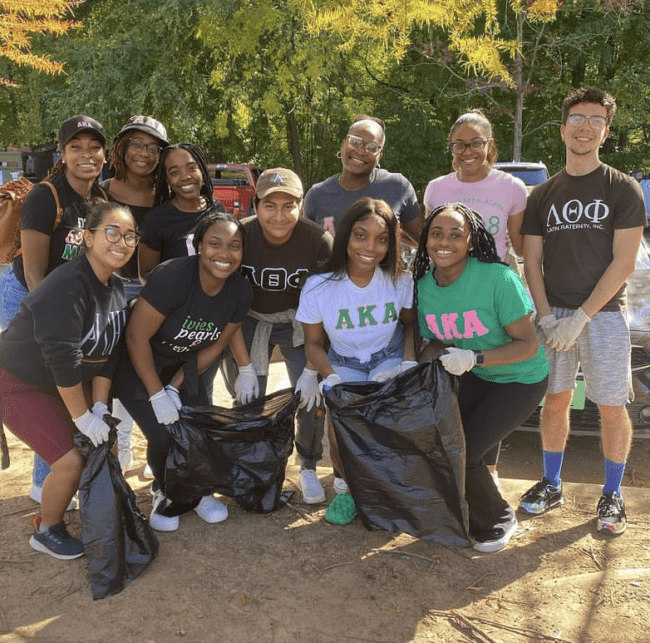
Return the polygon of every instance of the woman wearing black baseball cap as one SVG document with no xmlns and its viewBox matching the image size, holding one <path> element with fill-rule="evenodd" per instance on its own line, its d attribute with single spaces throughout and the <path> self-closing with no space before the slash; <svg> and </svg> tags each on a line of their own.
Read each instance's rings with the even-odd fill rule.
<svg viewBox="0 0 650 643">
<path fill-rule="evenodd" d="M 0 328 L 6 328 L 18 312 L 23 298 L 37 287 L 44 278 L 57 267 L 76 257 L 80 252 L 83 241 L 82 230 L 85 224 L 87 210 L 94 202 L 107 199 L 106 193 L 99 187 L 98 178 L 104 165 L 106 137 L 101 123 L 86 115 L 76 115 L 63 122 L 58 138 L 61 157 L 44 181 L 34 187 L 25 199 L 21 214 L 21 253 L 0 278 Z M 50 470 L 46 463 L 36 455 L 32 486 L 29 496 L 40 503 L 43 483 Z"/>
<path fill-rule="evenodd" d="M 163 124 L 148 116 L 136 115 L 129 118 L 114 139 L 108 157 L 113 176 L 100 184 L 107 191 L 111 200 L 129 207 L 139 228 L 146 213 L 153 208 L 155 187 L 156 172 L 161 152 L 168 144 L 167 131 Z M 132 464 L 131 437 L 133 420 L 118 400 L 114 400 L 112 413 L 121 420 L 118 426 L 118 459 L 125 472 Z M 138 276 L 137 252 L 131 259 L 120 271 L 127 300 L 132 300 L 140 293 L 142 286 Z"/>
</svg>

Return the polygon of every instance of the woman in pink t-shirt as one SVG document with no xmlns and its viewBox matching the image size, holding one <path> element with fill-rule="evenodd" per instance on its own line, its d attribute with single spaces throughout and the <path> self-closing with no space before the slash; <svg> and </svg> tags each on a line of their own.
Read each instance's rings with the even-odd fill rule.
<svg viewBox="0 0 650 643">
<path fill-rule="evenodd" d="M 523 236 L 520 231 L 527 198 L 527 190 L 522 180 L 492 167 L 497 159 L 497 151 L 490 122 L 481 110 L 473 109 L 457 118 L 450 130 L 449 143 L 454 171 L 430 181 L 423 196 L 427 215 L 437 207 L 446 203 L 462 203 L 480 214 L 487 230 L 494 237 L 498 254 L 501 260 L 516 268 L 516 258 L 508 254 L 508 239 L 514 252 L 519 256 L 523 256 Z M 499 451 L 499 445 L 484 457 L 497 482 L 496 466 Z"/>
<path fill-rule="evenodd" d="M 424 202 L 428 214 L 436 207 L 445 203 L 460 202 L 480 213 L 487 229 L 494 236 L 499 257 L 506 262 L 508 236 L 515 254 L 521 256 L 523 252 L 523 237 L 520 230 L 527 198 L 527 191 L 523 181 L 493 167 L 498 155 L 490 122 L 480 110 L 472 110 L 458 117 L 450 130 L 449 141 L 454 172 L 432 180 L 425 189 Z"/>
</svg>

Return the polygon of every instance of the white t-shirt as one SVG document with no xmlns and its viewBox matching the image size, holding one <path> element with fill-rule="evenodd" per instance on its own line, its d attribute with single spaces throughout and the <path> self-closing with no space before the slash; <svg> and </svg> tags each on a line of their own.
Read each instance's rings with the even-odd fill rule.
<svg viewBox="0 0 650 643">
<path fill-rule="evenodd" d="M 424 204 L 429 212 L 439 205 L 447 203 L 460 202 L 476 211 L 481 215 L 487 229 L 494 237 L 499 257 L 505 261 L 507 250 L 506 238 L 508 218 L 525 210 L 527 198 L 527 190 L 522 180 L 502 171 L 493 169 L 484 180 L 473 182 L 461 182 L 455 172 L 437 178 L 428 183 L 424 196 Z"/>
<path fill-rule="evenodd" d="M 301 292 L 299 306 L 296 313 L 296 320 L 311 324 L 322 323 L 335 352 L 346 357 L 355 357 L 363 363 L 369 361 L 371 355 L 386 347 L 395 331 L 402 308 L 411 309 L 413 300 L 413 280 L 409 273 L 401 273 L 395 283 L 379 266 L 370 282 L 364 289 L 357 286 L 346 276 L 342 279 L 332 279 L 332 273 L 311 276 L 306 282 Z"/>
</svg>

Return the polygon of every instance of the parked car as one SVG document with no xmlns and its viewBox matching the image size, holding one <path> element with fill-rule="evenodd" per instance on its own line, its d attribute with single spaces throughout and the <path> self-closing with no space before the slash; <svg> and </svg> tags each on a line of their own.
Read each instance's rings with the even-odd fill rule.
<svg viewBox="0 0 650 643">
<path fill-rule="evenodd" d="M 529 193 L 533 187 L 545 181 L 549 178 L 549 173 L 545 164 L 541 162 L 520 162 L 511 161 L 507 162 L 498 162 L 494 164 L 495 168 L 513 175 L 522 180 L 526 184 Z"/>
<path fill-rule="evenodd" d="M 211 177 L 214 197 L 222 203 L 228 212 L 239 218 L 243 218 L 254 214 L 253 202 L 256 182 L 262 170 L 257 166 L 245 164 L 208 164 Z"/>
<path fill-rule="evenodd" d="M 650 438 L 650 243 L 643 237 L 637 258 L 635 272 L 629 277 L 627 290 L 628 306 L 627 313 L 632 345 L 631 363 L 633 380 L 634 400 L 627 405 L 633 428 L 634 437 Z M 584 382 L 579 372 L 577 387 L 574 395 L 570 418 L 571 432 L 580 435 L 600 435 L 600 421 L 596 405 L 584 396 Z M 522 429 L 537 430 L 539 423 L 539 409 L 522 425 Z"/>
</svg>

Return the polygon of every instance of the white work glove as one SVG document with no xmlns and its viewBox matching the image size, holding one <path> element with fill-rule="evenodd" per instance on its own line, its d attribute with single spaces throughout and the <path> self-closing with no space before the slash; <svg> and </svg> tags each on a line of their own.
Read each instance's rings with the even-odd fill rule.
<svg viewBox="0 0 650 643">
<path fill-rule="evenodd" d="M 300 393 L 301 397 L 298 408 L 304 408 L 308 412 L 315 406 L 319 405 L 321 401 L 321 396 L 319 388 L 318 375 L 318 371 L 305 367 L 295 386 L 295 393 Z"/>
<path fill-rule="evenodd" d="M 180 397 L 179 390 L 171 384 L 167 384 L 164 388 L 167 393 L 172 400 L 176 408 L 176 409 L 180 411 L 183 405 Z"/>
<path fill-rule="evenodd" d="M 336 385 L 343 383 L 342 379 L 337 373 L 333 373 L 320 382 L 319 387 L 320 392 L 323 393 L 324 390 L 329 390 Z"/>
<path fill-rule="evenodd" d="M 240 403 L 247 404 L 259 396 L 259 383 L 257 374 L 252 363 L 250 364 L 239 368 L 239 373 L 235 383 L 235 388 L 236 398 Z"/>
<path fill-rule="evenodd" d="M 549 346 L 557 351 L 567 351 L 574 345 L 579 335 L 590 319 L 582 309 L 578 308 L 572 316 L 564 318 L 558 321 L 557 325 L 550 329 L 547 342 Z"/>
<path fill-rule="evenodd" d="M 372 376 L 371 381 L 384 382 L 395 377 L 418 364 L 414 361 L 405 360 L 401 364 L 383 370 L 376 373 Z"/>
<path fill-rule="evenodd" d="M 461 349 L 454 347 L 448 347 L 440 356 L 440 360 L 446 371 L 453 375 L 459 376 L 466 372 L 470 371 L 476 364 L 476 354 L 471 350 Z"/>
<path fill-rule="evenodd" d="M 538 325 L 542 332 L 547 343 L 550 336 L 552 329 L 558 325 L 559 321 L 553 313 L 541 317 L 538 321 Z"/>
<path fill-rule="evenodd" d="M 87 436 L 95 447 L 104 442 L 108 439 L 110 428 L 104 421 L 96 416 L 88 409 L 83 415 L 77 418 L 73 418 L 73 421 L 80 432 Z"/>
<path fill-rule="evenodd" d="M 104 402 L 97 401 L 93 406 L 91 411 L 93 415 L 94 415 L 103 421 L 104 415 L 110 414 L 107 406 Z"/>
<path fill-rule="evenodd" d="M 149 400 L 152 406 L 156 419 L 159 424 L 168 425 L 175 423 L 179 420 L 179 415 L 177 405 L 173 395 L 164 388 L 150 397 Z"/>
</svg>

